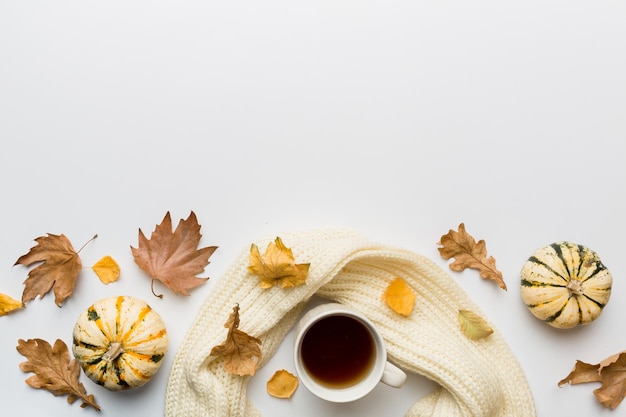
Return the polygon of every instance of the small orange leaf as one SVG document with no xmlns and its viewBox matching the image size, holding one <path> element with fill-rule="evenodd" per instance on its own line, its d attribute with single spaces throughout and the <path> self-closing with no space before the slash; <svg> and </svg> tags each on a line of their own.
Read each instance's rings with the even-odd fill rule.
<svg viewBox="0 0 626 417">
<path fill-rule="evenodd" d="M 239 323 L 239 306 L 235 305 L 224 327 L 228 328 L 227 338 L 223 343 L 212 348 L 210 355 L 223 357 L 224 361 L 224 368 L 228 373 L 241 376 L 248 375 L 254 375 L 262 356 L 260 348 L 261 340 L 257 338 L 253 337 L 238 329 Z"/>
<path fill-rule="evenodd" d="M 98 277 L 104 284 L 108 284 L 114 282 L 118 280 L 120 276 L 120 268 L 116 261 L 112 257 L 108 256 L 104 256 L 97 262 L 92 266 L 92 268 Z"/>
<path fill-rule="evenodd" d="M 0 293 L 0 316 L 3 316 L 15 311 L 24 307 L 24 304 L 20 301 L 16 300 L 9 296 L 4 294 Z"/>
<path fill-rule="evenodd" d="M 404 316 L 408 316 L 413 309 L 416 298 L 415 294 L 402 278 L 396 278 L 388 285 L 382 296 L 383 301 L 395 312 Z"/>
<path fill-rule="evenodd" d="M 274 242 L 269 243 L 264 256 L 262 258 L 257 245 L 252 244 L 250 251 L 248 271 L 253 274 L 258 276 L 261 288 L 267 289 L 272 287 L 277 283 L 283 288 L 293 287 L 303 285 L 306 281 L 310 264 L 296 264 L 292 250 L 284 245 L 280 237 L 277 237 Z"/>
<path fill-rule="evenodd" d="M 272 396 L 279 398 L 291 398 L 299 384 L 298 377 L 283 369 L 282 370 L 276 371 L 272 377 L 267 381 L 267 392 Z"/>
</svg>

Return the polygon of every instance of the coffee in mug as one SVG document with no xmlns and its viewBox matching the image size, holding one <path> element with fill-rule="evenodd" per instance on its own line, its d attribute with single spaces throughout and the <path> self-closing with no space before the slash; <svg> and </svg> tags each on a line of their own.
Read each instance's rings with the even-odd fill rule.
<svg viewBox="0 0 626 417">
<path fill-rule="evenodd" d="M 347 402 L 356 400 L 368 394 L 380 381 L 395 388 L 402 386 L 406 379 L 406 374 L 394 365 L 388 362 L 384 340 L 372 322 L 364 315 L 338 303 L 327 303 L 315 307 L 303 315 L 296 327 L 294 338 L 294 358 L 296 371 L 301 382 L 314 394 L 323 399 L 334 402 Z"/>
</svg>

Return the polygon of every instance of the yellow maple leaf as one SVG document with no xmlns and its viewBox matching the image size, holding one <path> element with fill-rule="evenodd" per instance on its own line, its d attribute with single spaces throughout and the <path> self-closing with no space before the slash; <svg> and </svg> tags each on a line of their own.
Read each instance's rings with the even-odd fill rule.
<svg viewBox="0 0 626 417">
<path fill-rule="evenodd" d="M 296 390 L 299 384 L 299 381 L 297 377 L 286 370 L 282 369 L 275 372 L 273 376 L 268 381 L 266 386 L 268 394 L 277 398 L 290 398 Z"/>
<path fill-rule="evenodd" d="M 310 264 L 296 264 L 292 250 L 284 245 L 280 237 L 277 237 L 274 242 L 269 243 L 264 256 L 261 256 L 258 246 L 254 244 L 251 245 L 248 270 L 251 273 L 258 276 L 261 288 L 272 288 L 277 282 L 283 288 L 293 287 L 303 285 L 306 281 Z"/>
<path fill-rule="evenodd" d="M 413 309 L 416 298 L 415 294 L 402 278 L 396 278 L 388 285 L 382 296 L 383 301 L 395 312 L 404 316 L 408 316 Z"/>
<path fill-rule="evenodd" d="M 108 284 L 114 282 L 118 280 L 120 276 L 120 268 L 116 261 L 111 257 L 107 255 L 103 257 L 92 266 L 92 268 L 98 277 L 104 284 Z"/>
<path fill-rule="evenodd" d="M 6 315 L 12 312 L 24 307 L 23 303 L 7 295 L 0 293 L 0 316 Z"/>
</svg>

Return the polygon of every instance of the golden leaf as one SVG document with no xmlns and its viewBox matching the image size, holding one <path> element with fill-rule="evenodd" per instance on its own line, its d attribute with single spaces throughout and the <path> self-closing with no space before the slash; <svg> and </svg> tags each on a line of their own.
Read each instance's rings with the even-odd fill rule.
<svg viewBox="0 0 626 417">
<path fill-rule="evenodd" d="M 416 298 L 416 295 L 406 283 L 405 281 L 400 278 L 396 278 L 388 285 L 382 296 L 383 301 L 395 312 L 404 316 L 408 316 L 413 309 Z"/>
<path fill-rule="evenodd" d="M 479 240 L 477 243 L 472 236 L 466 232 L 464 224 L 460 223 L 457 233 L 451 229 L 448 234 L 442 236 L 439 243 L 442 247 L 438 248 L 441 256 L 445 259 L 456 258 L 449 266 L 453 271 L 461 271 L 467 268 L 477 269 L 480 273 L 481 277 L 495 281 L 503 290 L 507 289 L 503 279 L 502 274 L 496 267 L 496 260 L 491 256 L 487 257 L 486 245 L 484 240 Z"/>
<path fill-rule="evenodd" d="M 483 318 L 477 314 L 469 310 L 459 310 L 458 317 L 459 325 L 464 334 L 471 340 L 476 340 L 484 338 L 492 334 L 493 330 Z"/>
<path fill-rule="evenodd" d="M 200 278 L 195 275 L 203 272 L 205 267 L 209 264 L 209 259 L 218 247 L 213 246 L 197 249 L 201 237 L 200 228 L 195 213 L 192 211 L 187 219 L 179 221 L 178 226 L 172 231 L 171 213 L 167 212 L 161 224 L 157 225 L 149 240 L 139 228 L 139 239 L 137 248 L 131 247 L 135 263 L 152 278 L 152 285 L 156 279 L 160 281 L 177 294 L 190 295 L 188 291 L 206 282 L 209 278 Z"/>
<path fill-rule="evenodd" d="M 0 316 L 3 316 L 15 311 L 24 307 L 24 304 L 20 301 L 16 300 L 9 296 L 4 294 L 0 293 Z"/>
<path fill-rule="evenodd" d="M 35 263 L 41 263 L 29 272 L 28 277 L 24 282 L 25 287 L 22 296 L 22 302 L 26 303 L 34 299 L 38 296 L 42 297 L 52 289 L 55 295 L 55 302 L 59 307 L 72 294 L 79 274 L 82 268 L 82 263 L 77 253 L 73 248 L 69 240 L 63 235 L 47 234 L 49 235 L 36 238 L 37 245 L 31 248 L 29 252 L 18 259 L 14 265 L 20 264 L 29 266 Z"/>
<path fill-rule="evenodd" d="M 98 277 L 104 284 L 108 284 L 114 282 L 118 280 L 120 276 L 120 268 L 116 261 L 112 257 L 108 256 L 104 256 L 92 266 L 92 268 Z"/>
<path fill-rule="evenodd" d="M 18 352 L 27 358 L 26 362 L 19 363 L 20 369 L 24 372 L 31 372 L 35 374 L 26 379 L 26 383 L 34 388 L 47 390 L 56 396 L 68 395 L 67 402 L 71 404 L 78 400 L 82 401 L 81 408 L 90 406 L 99 411 L 100 409 L 93 395 L 88 395 L 84 386 L 79 382 L 80 366 L 75 359 L 70 359 L 69 351 L 65 343 L 58 338 L 52 347 L 47 341 L 40 339 L 30 339 L 26 341 L 19 339 L 17 348 Z"/>
<path fill-rule="evenodd" d="M 282 370 L 276 371 L 272 377 L 267 381 L 267 390 L 268 394 L 277 398 L 290 398 L 296 390 L 299 384 L 298 377 L 283 369 Z"/>
<path fill-rule="evenodd" d="M 557 386 L 561 387 L 566 384 L 578 384 L 592 382 L 601 382 L 601 387 L 594 390 L 594 394 L 599 402 L 607 408 L 614 409 L 620 404 L 626 395 L 626 354 L 626 350 L 615 355 L 610 356 L 598 364 L 593 365 L 577 360 L 574 368 L 567 377 L 560 381 Z"/>
<path fill-rule="evenodd" d="M 241 376 L 248 375 L 254 375 L 262 356 L 260 348 L 261 340 L 257 338 L 253 337 L 238 329 L 239 323 L 239 306 L 235 305 L 224 327 L 229 328 L 226 339 L 223 343 L 212 348 L 210 355 L 219 356 L 224 359 L 224 368 L 228 373 Z"/>
<path fill-rule="evenodd" d="M 263 257 L 260 254 L 258 246 L 254 244 L 251 245 L 248 270 L 252 274 L 257 275 L 260 281 L 260 286 L 265 289 L 273 287 L 276 283 L 280 284 L 281 288 L 285 288 L 303 285 L 306 281 L 310 264 L 295 264 L 295 259 L 291 249 L 286 247 L 283 243 L 280 237 L 276 237 L 275 242 L 270 242 Z"/>
</svg>

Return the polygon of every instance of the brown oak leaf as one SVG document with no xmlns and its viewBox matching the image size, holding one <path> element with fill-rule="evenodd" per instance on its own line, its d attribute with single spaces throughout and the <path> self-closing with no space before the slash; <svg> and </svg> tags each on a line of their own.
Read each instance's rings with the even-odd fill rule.
<svg viewBox="0 0 626 417">
<path fill-rule="evenodd" d="M 626 351 L 625 351 L 609 357 L 597 364 L 589 364 L 578 360 L 570 374 L 558 383 L 559 388 L 567 384 L 578 384 L 592 382 L 601 382 L 601 387 L 594 390 L 593 393 L 601 404 L 610 409 L 615 409 L 622 401 L 626 395 Z"/>
<path fill-rule="evenodd" d="M 224 368 L 228 373 L 241 376 L 249 375 L 251 376 L 255 374 L 262 356 L 259 345 L 262 343 L 260 339 L 253 337 L 238 329 L 240 321 L 239 316 L 239 305 L 235 305 L 232 312 L 224 326 L 228 329 L 226 340 L 221 344 L 213 347 L 210 353 L 213 356 L 221 356 L 224 360 Z"/>
<path fill-rule="evenodd" d="M 491 256 L 487 257 L 486 245 L 484 240 L 479 240 L 477 243 L 472 236 L 466 232 L 465 226 L 462 222 L 458 228 L 458 232 L 450 230 L 448 234 L 442 236 L 439 243 L 441 247 L 437 248 L 444 259 L 456 258 L 449 266 L 453 271 L 461 271 L 467 268 L 475 269 L 479 271 L 481 277 L 495 281 L 503 291 L 507 289 L 502 274 L 496 267 L 496 260 Z"/>
<path fill-rule="evenodd" d="M 296 264 L 294 256 L 291 249 L 285 246 L 280 237 L 276 237 L 275 242 L 270 242 L 267 247 L 264 257 L 261 256 L 258 246 L 254 244 L 251 245 L 248 270 L 251 273 L 257 275 L 260 281 L 260 286 L 265 289 L 273 287 L 275 283 L 279 283 L 282 288 L 293 287 L 303 285 L 306 281 L 310 264 Z"/>
<path fill-rule="evenodd" d="M 71 404 L 78 400 L 82 400 L 81 407 L 84 408 L 90 406 L 100 412 L 100 408 L 92 395 L 87 393 L 83 384 L 79 382 L 80 366 L 75 359 L 70 360 L 70 355 L 66 344 L 58 338 L 52 347 L 47 341 L 40 339 L 32 339 L 26 340 L 19 339 L 17 348 L 18 352 L 27 358 L 26 362 L 19 363 L 20 369 L 24 372 L 31 372 L 35 374 L 24 380 L 28 385 L 37 389 L 44 389 L 56 396 L 67 395 L 67 401 Z"/>
<path fill-rule="evenodd" d="M 41 263 L 30 271 L 27 278 L 24 282 L 25 287 L 22 296 L 22 302 L 25 303 L 34 299 L 38 296 L 42 297 L 52 289 L 55 295 L 55 302 L 59 307 L 72 294 L 79 274 L 82 268 L 82 263 L 77 252 L 73 248 L 67 237 L 63 235 L 47 234 L 49 235 L 36 238 L 37 245 L 31 248 L 29 252 L 18 259 L 14 265 L 20 264 L 29 266 L 35 263 Z"/>
<path fill-rule="evenodd" d="M 173 232 L 170 213 L 168 211 L 163 220 L 152 233 L 150 239 L 146 238 L 140 228 L 137 248 L 131 247 L 135 263 L 152 278 L 152 286 L 155 279 L 160 281 L 177 294 L 190 295 L 188 291 L 206 282 L 209 278 L 200 278 L 195 275 L 203 272 L 205 267 L 209 264 L 209 259 L 218 247 L 212 246 L 198 249 L 198 245 L 201 238 L 200 229 L 195 213 L 192 211 L 186 220 L 181 220 Z"/>
</svg>

